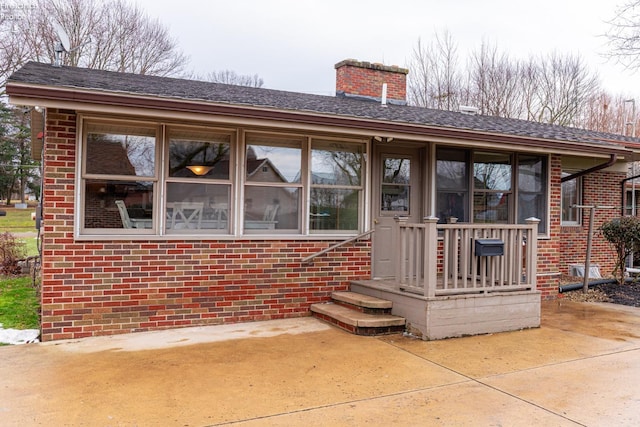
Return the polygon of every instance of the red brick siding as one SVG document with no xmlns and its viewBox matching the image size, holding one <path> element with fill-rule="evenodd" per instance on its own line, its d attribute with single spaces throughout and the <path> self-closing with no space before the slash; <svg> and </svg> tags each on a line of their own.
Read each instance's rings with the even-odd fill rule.
<svg viewBox="0 0 640 427">
<path fill-rule="evenodd" d="M 43 204 L 44 225 L 43 236 L 42 337 L 44 341 L 196 325 L 227 323 L 302 316 L 309 315 L 309 304 L 329 300 L 331 292 L 346 289 L 350 280 L 370 277 L 370 241 L 364 241 L 346 246 L 320 258 L 309 266 L 300 264 L 300 259 L 336 242 L 239 240 L 235 241 L 128 241 L 76 241 L 73 236 L 75 182 L 76 120 L 74 112 L 50 109 L 47 113 L 48 130 L 45 147 L 44 193 Z"/>
<path fill-rule="evenodd" d="M 407 70 L 397 67 L 354 61 L 344 61 L 336 65 L 336 92 L 343 92 L 347 94 L 379 98 L 382 96 L 382 87 L 383 83 L 387 83 L 387 98 L 393 100 L 406 101 L 406 80 Z"/>
<path fill-rule="evenodd" d="M 616 209 L 596 209 L 594 220 L 594 235 L 592 243 L 591 264 L 600 266 L 601 275 L 610 275 L 613 271 L 615 260 L 615 254 L 610 245 L 601 235 L 598 230 L 603 223 L 620 216 L 622 199 L 621 192 L 621 181 L 626 177 L 626 173 L 600 171 L 583 177 L 583 204 L 588 205 L 612 206 Z M 560 248 L 561 255 L 559 266 L 562 273 L 567 273 L 570 264 L 584 264 L 585 260 L 589 222 L 589 209 L 584 209 L 582 213 L 582 225 L 577 227 L 573 226 L 561 227 Z"/>
<path fill-rule="evenodd" d="M 539 239 L 538 242 L 537 289 L 542 292 L 542 299 L 552 299 L 557 297 L 558 292 L 559 278 L 558 265 L 560 257 L 560 225 L 561 203 L 561 156 L 551 154 L 549 162 L 550 185 L 549 188 L 549 227 L 548 231 L 549 239 Z"/>
</svg>

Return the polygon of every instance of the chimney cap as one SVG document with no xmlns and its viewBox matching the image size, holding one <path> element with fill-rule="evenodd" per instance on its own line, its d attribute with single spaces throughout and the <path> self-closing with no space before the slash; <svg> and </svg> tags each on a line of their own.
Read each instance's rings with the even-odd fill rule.
<svg viewBox="0 0 640 427">
<path fill-rule="evenodd" d="M 350 66 L 359 68 L 363 68 L 382 71 L 398 73 L 404 74 L 408 74 L 410 70 L 394 65 L 389 66 L 379 63 L 372 63 L 364 61 L 359 61 L 355 59 L 345 59 L 335 64 L 335 70 L 344 66 Z"/>
</svg>

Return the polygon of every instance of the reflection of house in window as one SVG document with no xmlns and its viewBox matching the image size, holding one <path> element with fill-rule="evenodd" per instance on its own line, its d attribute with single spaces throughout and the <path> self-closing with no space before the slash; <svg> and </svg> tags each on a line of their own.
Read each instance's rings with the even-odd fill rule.
<svg viewBox="0 0 640 427">
<path fill-rule="evenodd" d="M 298 229 L 299 191 L 296 187 L 290 187 L 270 186 L 266 187 L 252 186 L 246 188 L 245 199 L 245 221 L 258 222 L 266 219 L 277 222 L 271 226 L 276 229 Z M 252 148 L 247 149 L 246 169 L 247 181 L 254 183 L 288 183 L 289 181 L 268 158 L 258 158 Z M 271 220 L 274 212 L 269 210 L 276 206 L 275 218 Z M 249 228 L 249 223 L 245 222 L 245 226 Z"/>
<path fill-rule="evenodd" d="M 139 181 L 88 179 L 85 186 L 85 216 L 84 221 L 85 227 L 94 228 L 122 228 L 122 221 L 115 204 L 115 200 L 122 200 L 126 205 L 130 215 L 138 217 L 151 217 L 152 193 L 152 183 Z M 86 154 L 87 173 L 97 175 L 136 176 L 136 169 L 131 160 L 127 149 L 118 138 L 112 138 L 108 135 L 98 134 L 90 134 L 87 139 Z"/>
<path fill-rule="evenodd" d="M 108 135 L 96 134 L 89 134 L 87 140 L 87 168 L 89 173 L 94 174 L 120 175 L 135 176 L 136 172 L 135 168 L 132 164 L 126 149 L 118 140 L 111 139 Z"/>
</svg>

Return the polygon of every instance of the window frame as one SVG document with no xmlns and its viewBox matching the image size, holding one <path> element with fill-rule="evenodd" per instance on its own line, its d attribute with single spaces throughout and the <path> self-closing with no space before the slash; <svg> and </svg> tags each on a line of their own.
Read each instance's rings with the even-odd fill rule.
<svg viewBox="0 0 640 427">
<path fill-rule="evenodd" d="M 161 158 L 161 154 L 158 149 L 158 141 L 162 136 L 161 126 L 156 122 L 150 121 L 116 120 L 99 118 L 87 120 L 79 117 L 77 129 L 81 129 L 79 135 L 80 139 L 77 160 L 81 166 L 77 181 L 77 193 L 75 211 L 80 213 L 76 217 L 76 229 L 79 230 L 78 235 L 87 236 L 98 236 L 102 235 L 111 236 L 115 235 L 148 236 L 154 236 L 158 234 L 157 225 L 157 209 L 159 200 L 159 173 Z M 127 126 L 154 130 L 155 145 L 154 152 L 154 176 L 118 175 L 95 173 L 87 173 L 88 135 L 90 133 L 88 127 L 92 124 L 97 124 L 108 127 Z M 89 180 L 102 180 L 116 182 L 152 182 L 152 202 L 153 210 L 151 224 L 151 228 L 95 228 L 86 227 L 86 185 Z"/>
<path fill-rule="evenodd" d="M 309 235 L 327 235 L 360 233 L 364 230 L 365 192 L 367 177 L 367 144 L 338 138 L 320 137 L 311 137 L 308 149 L 308 160 L 307 164 L 308 168 L 308 182 L 306 198 L 307 212 L 305 216 L 306 220 L 305 222 Z M 339 144 L 350 145 L 360 148 L 359 152 L 361 156 L 359 185 L 337 184 L 317 184 L 313 183 L 313 150 L 316 149 L 316 143 L 321 146 L 328 143 L 335 143 Z M 357 230 L 335 229 L 311 229 L 311 223 L 312 219 L 311 206 L 312 199 L 311 194 L 314 189 L 325 189 L 343 191 L 353 190 L 358 192 L 358 201 Z M 324 151 L 331 151 L 326 149 Z"/>
<path fill-rule="evenodd" d="M 433 176 L 435 180 L 434 185 L 434 204 L 433 211 L 436 216 L 443 209 L 438 203 L 440 194 L 461 193 L 466 195 L 467 200 L 463 208 L 469 223 L 483 223 L 475 221 L 474 208 L 474 201 L 476 194 L 490 194 L 503 193 L 509 195 L 508 218 L 506 224 L 519 224 L 519 200 L 520 190 L 519 185 L 520 157 L 532 156 L 543 158 L 542 196 L 545 203 L 545 213 L 544 218 L 540 218 L 542 230 L 538 232 L 539 237 L 546 237 L 549 233 L 549 227 L 550 193 L 549 189 L 550 175 L 550 162 L 549 155 L 524 152 L 509 152 L 498 150 L 493 150 L 489 147 L 465 148 L 443 145 L 438 145 L 435 149 L 434 162 L 434 171 Z M 485 153 L 509 156 L 511 169 L 510 176 L 510 190 L 497 190 L 477 189 L 474 180 L 474 168 L 477 153 Z M 465 169 L 468 181 L 467 187 L 456 192 L 453 188 L 439 187 L 437 166 L 440 160 L 452 160 L 452 155 L 442 157 L 438 154 L 459 151 L 459 157 L 465 159 L 466 165 Z M 444 223 L 447 218 L 439 218 L 439 222 Z M 457 222 L 464 222 L 460 217 Z M 500 222 L 486 222 L 490 223 L 502 223 Z"/>
<path fill-rule="evenodd" d="M 509 224 L 514 223 L 516 217 L 517 205 L 517 190 L 516 183 L 517 167 L 514 153 L 509 153 L 497 151 L 483 150 L 472 150 L 470 158 L 470 164 L 468 174 L 471 181 L 469 185 L 471 209 L 469 217 L 476 223 Z M 503 156 L 507 159 L 509 168 L 509 185 L 507 189 L 477 188 L 475 179 L 476 177 L 475 168 L 478 163 L 478 158 L 482 155 L 486 155 Z M 482 195 L 487 196 L 500 195 L 501 198 L 507 195 L 507 216 L 506 220 L 498 220 L 481 222 L 476 220 L 476 195 Z"/>
<path fill-rule="evenodd" d="M 235 206 L 233 202 L 235 190 L 234 179 L 234 168 L 236 153 L 234 147 L 236 140 L 235 133 L 230 131 L 198 126 L 166 124 L 163 127 L 163 137 L 160 143 L 163 147 L 163 178 L 161 183 L 162 191 L 162 202 L 159 207 L 164 214 L 161 219 L 162 235 L 203 234 L 215 236 L 231 234 L 235 223 L 234 218 Z M 188 229 L 181 233 L 175 233 L 167 228 L 167 213 L 168 195 L 169 184 L 189 184 L 209 186 L 224 186 L 228 187 L 227 214 L 227 229 L 210 228 Z M 190 131 L 202 134 L 223 135 L 228 137 L 229 148 L 228 152 L 229 160 L 228 178 L 207 178 L 170 176 L 170 151 L 172 138 L 171 132 Z M 203 142 L 212 142 L 206 138 L 190 137 L 194 140 L 199 140 Z"/>
<path fill-rule="evenodd" d="M 297 135 L 264 132 L 248 131 L 243 133 L 239 163 L 242 163 L 241 180 L 242 192 L 240 214 L 236 219 L 240 229 L 240 234 L 244 236 L 268 235 L 304 235 L 306 230 L 304 218 L 306 210 L 304 201 L 306 193 L 308 169 L 308 138 Z M 247 187 L 277 189 L 295 188 L 298 192 L 297 208 L 298 226 L 296 230 L 291 228 L 279 230 L 273 229 L 250 229 L 246 227 L 246 219 Z M 250 143 L 252 137 L 257 139 L 264 138 L 267 142 L 260 145 L 284 148 L 300 148 L 300 161 L 299 182 L 274 182 L 254 180 L 250 180 L 247 168 L 247 151 L 249 145 L 259 145 Z M 299 147 L 294 146 L 299 142 Z M 277 165 L 272 166 L 277 169 Z"/>
<path fill-rule="evenodd" d="M 370 228 L 366 221 L 368 217 L 363 206 L 370 196 L 370 173 L 367 157 L 371 148 L 369 139 L 363 138 L 318 134 L 309 134 L 249 129 L 239 127 L 200 123 L 194 124 L 152 119 L 134 119 L 116 116 L 110 117 L 88 114 L 77 114 L 77 146 L 76 155 L 77 172 L 75 180 L 76 186 L 74 207 L 79 214 L 74 219 L 74 236 L 80 240 L 96 240 L 113 239 L 116 235 L 135 240 L 224 240 L 251 239 L 335 239 L 337 235 L 348 237 L 364 232 Z M 155 145 L 152 206 L 150 203 L 153 218 L 145 226 L 151 228 L 95 228 L 85 227 L 85 186 L 90 179 L 97 178 L 109 180 L 115 176 L 100 174 L 86 174 L 87 136 L 93 123 L 124 127 L 153 128 Z M 345 186 L 358 191 L 358 230 L 310 230 L 310 196 L 313 187 L 311 183 L 311 153 L 313 140 L 330 141 L 357 146 L 362 155 L 360 186 Z M 172 183 L 179 183 L 228 186 L 230 201 L 228 208 L 228 228 L 221 232 L 214 228 L 200 228 L 177 233 L 167 231 L 167 206 L 168 186 Z M 195 178 L 191 177 L 170 177 L 169 166 L 170 131 L 183 129 L 207 132 L 213 134 L 229 134 L 229 180 Z M 246 160 L 247 134 L 262 135 L 278 138 L 298 138 L 301 142 L 301 167 L 299 183 L 264 183 L 249 181 L 246 176 Z M 244 210 L 245 190 L 247 185 L 279 187 L 295 187 L 299 189 L 298 211 L 297 215 L 299 226 L 297 230 L 286 229 L 279 232 L 273 230 L 257 231 L 244 229 Z M 148 181 L 150 177 L 121 176 L 122 181 Z M 111 218 L 107 225 L 113 225 Z"/>
<path fill-rule="evenodd" d="M 560 217 L 561 221 L 561 226 L 566 227 L 577 227 L 582 226 L 582 214 L 580 209 L 574 208 L 569 209 L 575 209 L 576 215 L 576 220 L 574 221 L 564 219 L 564 213 L 565 185 L 561 181 L 561 201 L 560 205 L 561 213 Z M 582 204 L 583 196 L 583 177 L 581 176 L 574 179 L 575 183 L 576 193 L 576 204 Z M 569 176 L 574 172 L 567 170 L 562 170 L 561 177 Z"/>
</svg>

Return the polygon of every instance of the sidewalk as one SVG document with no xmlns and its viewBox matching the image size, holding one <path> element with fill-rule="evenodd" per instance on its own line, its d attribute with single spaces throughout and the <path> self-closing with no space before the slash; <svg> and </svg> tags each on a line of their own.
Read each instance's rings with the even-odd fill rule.
<svg viewBox="0 0 640 427">
<path fill-rule="evenodd" d="M 425 342 L 397 335 L 375 338 L 353 336 L 309 318 L 187 329 L 0 348 L 0 424 L 8 426 L 58 425 L 81 426 L 198 426 L 227 425 L 260 426 L 456 425 L 563 426 L 640 425 L 640 309 L 604 304 L 553 302 L 543 304 L 543 325 L 539 329 L 431 342 Z"/>
</svg>

